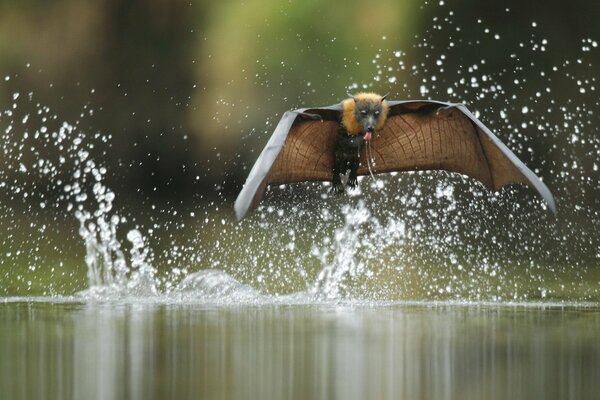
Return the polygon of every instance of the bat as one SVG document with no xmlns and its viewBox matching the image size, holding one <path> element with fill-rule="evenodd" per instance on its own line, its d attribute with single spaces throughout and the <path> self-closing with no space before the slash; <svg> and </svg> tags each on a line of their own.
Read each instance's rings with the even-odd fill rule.
<svg viewBox="0 0 600 400">
<path fill-rule="evenodd" d="M 550 190 L 526 165 L 462 104 L 425 100 L 387 101 L 386 97 L 371 93 L 358 93 L 331 107 L 305 108 L 285 112 L 271 137 L 252 168 L 234 206 L 237 219 L 241 220 L 256 208 L 268 186 L 308 181 L 331 181 L 333 193 L 342 193 L 346 190 L 340 176 L 348 172 L 347 187 L 352 190 L 357 184 L 357 176 L 397 171 L 440 170 L 460 173 L 480 181 L 488 190 L 497 191 L 510 184 L 524 184 L 536 189 L 552 212 L 556 215 L 556 203 Z"/>
</svg>

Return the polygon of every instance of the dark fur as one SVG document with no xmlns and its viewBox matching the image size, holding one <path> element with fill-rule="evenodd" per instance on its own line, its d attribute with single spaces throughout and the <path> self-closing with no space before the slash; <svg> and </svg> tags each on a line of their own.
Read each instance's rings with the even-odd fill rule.
<svg viewBox="0 0 600 400">
<path fill-rule="evenodd" d="M 347 182 L 347 186 L 351 189 L 355 189 L 357 182 L 357 170 L 359 166 L 359 157 L 360 151 L 366 142 L 361 135 L 350 136 L 342 125 L 340 126 L 339 135 L 334 154 L 334 158 L 332 186 L 333 193 L 340 193 L 344 192 L 344 187 L 342 184 L 340 175 L 345 173 L 350 170 Z"/>
<path fill-rule="evenodd" d="M 354 98 L 354 103 L 350 103 L 354 108 L 352 113 L 348 113 L 347 117 L 351 118 L 351 121 L 345 121 L 341 120 L 338 138 L 334 152 L 334 159 L 332 183 L 332 192 L 337 193 L 345 192 L 342 184 L 340 175 L 350 171 L 346 185 L 351 189 L 355 188 L 357 184 L 357 170 L 359 166 L 359 158 L 360 152 L 366 143 L 364 139 L 364 135 L 367 131 L 375 135 L 375 128 L 381 120 L 384 122 L 387 115 L 387 105 L 384 110 L 381 103 L 384 98 L 374 95 L 367 95 L 366 98 L 358 99 Z M 349 123 L 354 126 L 359 126 L 360 133 L 350 134 L 344 123 Z M 348 107 L 348 103 L 344 103 L 344 107 Z"/>
</svg>

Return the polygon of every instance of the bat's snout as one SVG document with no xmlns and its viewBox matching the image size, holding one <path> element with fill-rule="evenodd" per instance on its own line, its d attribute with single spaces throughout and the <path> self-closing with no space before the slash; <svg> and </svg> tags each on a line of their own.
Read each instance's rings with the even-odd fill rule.
<svg viewBox="0 0 600 400">
<path fill-rule="evenodd" d="M 373 133 L 374 135 L 375 130 L 375 126 L 373 122 L 372 121 L 368 121 L 370 122 L 366 125 L 365 134 L 364 133 L 363 138 L 366 142 L 367 141 L 371 140 Z"/>
</svg>

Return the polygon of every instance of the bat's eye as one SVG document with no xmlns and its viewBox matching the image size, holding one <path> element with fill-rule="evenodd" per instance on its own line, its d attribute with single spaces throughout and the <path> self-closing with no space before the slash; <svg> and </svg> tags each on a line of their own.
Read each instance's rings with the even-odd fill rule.
<svg viewBox="0 0 600 400">
<path fill-rule="evenodd" d="M 379 116 L 380 112 L 381 111 L 375 111 L 374 114 L 375 116 Z"/>
<path fill-rule="evenodd" d="M 360 111 L 361 115 L 365 116 L 363 115 L 367 115 L 367 111 L 366 110 L 362 110 Z"/>
</svg>

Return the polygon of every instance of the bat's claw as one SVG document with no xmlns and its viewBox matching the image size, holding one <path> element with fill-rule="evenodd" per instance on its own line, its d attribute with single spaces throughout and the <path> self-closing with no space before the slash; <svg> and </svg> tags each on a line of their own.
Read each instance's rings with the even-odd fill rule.
<svg viewBox="0 0 600 400">
<path fill-rule="evenodd" d="M 342 183 L 340 182 L 334 182 L 332 185 L 330 192 L 333 194 L 337 195 L 341 194 L 345 192 L 345 189 Z"/>
<path fill-rule="evenodd" d="M 354 190 L 357 186 L 357 177 L 349 177 L 346 184 L 349 189 Z"/>
</svg>

